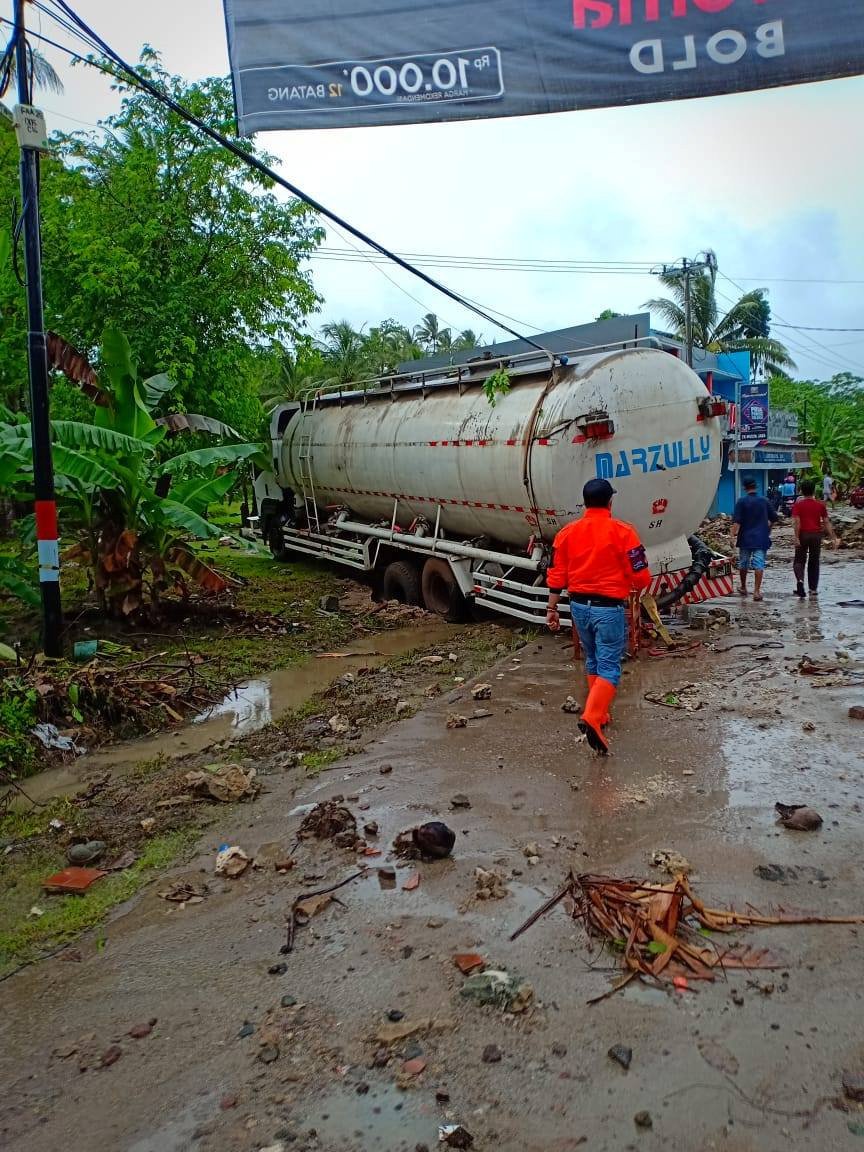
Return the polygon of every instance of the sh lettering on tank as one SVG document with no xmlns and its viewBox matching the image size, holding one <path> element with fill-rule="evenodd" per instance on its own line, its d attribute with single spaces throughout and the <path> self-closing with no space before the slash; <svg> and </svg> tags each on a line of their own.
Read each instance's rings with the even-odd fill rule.
<svg viewBox="0 0 864 1152">
<path fill-rule="evenodd" d="M 711 460 L 711 437 L 702 435 L 698 437 L 618 451 L 617 453 L 604 452 L 595 454 L 596 478 L 609 479 L 625 477 L 635 474 L 644 474 L 679 469 L 689 465 L 705 462 Z"/>
</svg>

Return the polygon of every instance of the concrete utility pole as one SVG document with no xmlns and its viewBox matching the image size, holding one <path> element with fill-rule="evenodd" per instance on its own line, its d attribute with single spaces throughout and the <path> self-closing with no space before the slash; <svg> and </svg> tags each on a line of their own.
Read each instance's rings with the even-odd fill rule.
<svg viewBox="0 0 864 1152">
<path fill-rule="evenodd" d="M 47 357 L 43 310 L 39 197 L 39 153 L 47 147 L 43 115 L 31 103 L 31 66 L 25 32 L 24 0 L 15 0 L 14 40 L 16 57 L 18 104 L 15 110 L 16 131 L 21 152 L 20 173 L 28 321 L 28 352 L 31 432 L 34 481 L 36 530 L 43 618 L 43 647 L 46 656 L 59 657 L 62 653 L 62 611 L 59 582 L 59 543 L 51 442 Z"/>
<path fill-rule="evenodd" d="M 679 265 L 663 265 L 660 270 L 661 275 L 671 275 L 683 277 L 684 285 L 685 345 L 687 365 L 692 368 L 693 364 L 692 306 L 691 289 L 691 279 L 693 273 L 707 269 L 714 275 L 717 269 L 717 262 L 715 254 L 709 250 L 693 260 L 683 257 Z"/>
</svg>

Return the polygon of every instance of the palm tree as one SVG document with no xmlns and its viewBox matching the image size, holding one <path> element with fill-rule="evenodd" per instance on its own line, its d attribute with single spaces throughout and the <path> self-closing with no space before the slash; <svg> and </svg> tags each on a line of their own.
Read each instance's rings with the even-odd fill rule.
<svg viewBox="0 0 864 1152">
<path fill-rule="evenodd" d="M 482 335 L 477 335 L 472 329 L 464 329 L 459 335 L 453 343 L 453 351 L 469 351 L 478 348 L 482 343 L 483 339 Z"/>
<path fill-rule="evenodd" d="M 64 85 L 59 75 L 50 63 L 39 51 L 28 44 L 28 52 L 31 63 L 33 81 L 36 87 L 58 94 L 64 92 Z M 4 95 L 8 89 L 14 90 L 17 83 L 17 64 L 14 50 L 10 42 L 8 57 L 0 68 L 0 98 Z"/>
<path fill-rule="evenodd" d="M 438 337 L 434 349 L 438 354 L 449 355 L 455 350 L 455 346 L 451 329 L 448 327 L 439 331 Z"/>
<path fill-rule="evenodd" d="M 437 351 L 441 333 L 439 321 L 436 315 L 432 313 L 425 314 L 414 333 L 414 339 L 432 353 Z"/>
<path fill-rule="evenodd" d="M 323 325 L 321 331 L 321 337 L 316 343 L 327 363 L 328 377 L 327 382 L 342 385 L 363 380 L 371 375 L 365 352 L 367 338 L 361 330 L 354 329 L 350 322 L 344 320 Z"/>
<path fill-rule="evenodd" d="M 745 350 L 750 352 L 754 370 L 773 374 L 796 367 L 785 345 L 770 337 L 770 307 L 763 288 L 748 291 L 721 316 L 717 301 L 714 276 L 708 268 L 690 274 L 691 336 L 693 345 L 713 353 Z M 658 279 L 673 297 L 648 300 L 643 306 L 659 313 L 676 337 L 686 341 L 686 290 L 684 273 L 662 273 Z"/>
</svg>

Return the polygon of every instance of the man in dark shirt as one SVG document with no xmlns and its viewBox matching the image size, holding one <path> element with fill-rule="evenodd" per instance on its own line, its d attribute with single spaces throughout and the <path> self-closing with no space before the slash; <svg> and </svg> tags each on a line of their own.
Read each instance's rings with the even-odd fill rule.
<svg viewBox="0 0 864 1152">
<path fill-rule="evenodd" d="M 747 574 L 751 567 L 754 572 L 754 601 L 761 601 L 766 555 L 771 543 L 770 528 L 780 518 L 767 499 L 756 495 L 756 482 L 751 476 L 744 480 L 745 495 L 738 500 L 735 506 L 731 534 L 733 546 L 737 544 L 739 551 L 740 594 L 745 597 L 748 593 L 747 584 Z"/>
</svg>

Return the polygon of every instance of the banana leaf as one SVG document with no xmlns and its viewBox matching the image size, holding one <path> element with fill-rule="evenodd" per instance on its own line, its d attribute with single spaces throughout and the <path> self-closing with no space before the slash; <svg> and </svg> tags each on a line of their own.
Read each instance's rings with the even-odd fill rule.
<svg viewBox="0 0 864 1152">
<path fill-rule="evenodd" d="M 201 561 L 191 550 L 182 545 L 175 545 L 166 554 L 166 561 L 180 569 L 206 591 L 216 594 L 226 591 L 230 585 L 227 578 Z"/>
<path fill-rule="evenodd" d="M 85 355 L 81 353 L 71 344 L 56 333 L 50 331 L 47 335 L 47 351 L 49 366 L 60 371 L 73 383 L 78 384 L 82 392 L 98 406 L 107 407 L 110 403 L 109 397 L 100 384 L 98 374 Z"/>
<path fill-rule="evenodd" d="M 121 486 L 121 481 L 104 461 L 55 443 L 52 452 L 55 470 L 57 474 L 79 482 L 86 487 L 95 488 L 112 489 Z"/>
<path fill-rule="evenodd" d="M 182 431 L 205 432 L 218 437 L 239 440 L 241 436 L 232 427 L 215 418 L 198 414 L 186 413 L 174 413 L 156 418 L 157 425 L 164 426 L 169 432 L 174 433 Z"/>
<path fill-rule="evenodd" d="M 0 557 L 0 592 L 9 594 L 29 605 L 35 607 L 41 602 L 39 592 L 34 583 L 21 574 L 24 566 L 19 558 L 7 557 Z"/>
<path fill-rule="evenodd" d="M 185 467 L 191 467 L 202 468 L 240 461 L 262 453 L 260 445 L 249 443 L 229 445 L 219 445 L 207 448 L 190 451 L 171 458 L 162 465 L 160 470 L 164 473 L 173 473 Z"/>
<path fill-rule="evenodd" d="M 173 485 L 171 489 L 171 497 L 178 502 L 186 505 L 195 511 L 202 512 L 211 503 L 222 498 L 236 482 L 236 478 L 231 472 L 222 476 L 208 477 L 196 477 Z"/>
<path fill-rule="evenodd" d="M 166 498 L 160 502 L 160 507 L 163 518 L 176 528 L 181 529 L 200 539 L 214 538 L 222 535 L 222 530 L 205 519 L 191 508 L 175 500 Z"/>
<path fill-rule="evenodd" d="M 145 402 L 150 409 L 156 407 L 162 398 L 176 388 L 177 382 L 164 373 L 147 378 L 141 385 Z"/>
</svg>

